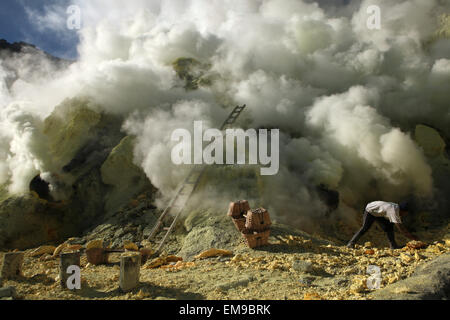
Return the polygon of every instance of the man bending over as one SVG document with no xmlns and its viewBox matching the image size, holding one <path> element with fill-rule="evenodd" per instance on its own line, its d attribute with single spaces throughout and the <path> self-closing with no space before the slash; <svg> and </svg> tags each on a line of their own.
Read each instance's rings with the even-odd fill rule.
<svg viewBox="0 0 450 320">
<path fill-rule="evenodd" d="M 353 248 L 358 240 L 367 232 L 376 220 L 387 235 L 391 249 L 402 248 L 395 243 L 394 225 L 407 237 L 413 240 L 417 240 L 416 236 L 411 235 L 402 223 L 401 217 L 405 216 L 408 212 L 408 203 L 403 203 L 399 205 L 395 203 L 381 201 L 377 201 L 368 204 L 365 210 L 363 218 L 363 226 L 354 236 L 346 247 Z"/>
</svg>

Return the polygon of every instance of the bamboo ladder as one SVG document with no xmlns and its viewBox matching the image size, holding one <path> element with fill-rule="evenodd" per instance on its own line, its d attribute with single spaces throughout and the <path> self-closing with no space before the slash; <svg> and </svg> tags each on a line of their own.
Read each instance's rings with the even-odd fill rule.
<svg viewBox="0 0 450 320">
<path fill-rule="evenodd" d="M 184 181 L 178 186 L 177 191 L 157 221 L 150 234 L 148 241 L 152 242 L 160 232 L 166 218 L 172 219 L 170 227 L 162 229 L 165 231 L 162 238 L 157 244 L 158 246 L 155 253 L 159 253 L 163 247 L 176 225 L 182 213 L 184 208 L 197 187 L 200 180 L 206 170 L 207 166 L 201 165 L 195 165 L 190 172 Z M 246 105 L 236 107 L 225 121 L 220 130 L 222 131 L 234 124 L 246 107 Z"/>
</svg>

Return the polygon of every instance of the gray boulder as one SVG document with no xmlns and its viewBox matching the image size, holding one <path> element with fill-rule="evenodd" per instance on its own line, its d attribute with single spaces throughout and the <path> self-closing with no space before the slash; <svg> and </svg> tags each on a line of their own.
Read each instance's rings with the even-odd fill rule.
<svg viewBox="0 0 450 320">
<path fill-rule="evenodd" d="M 212 211 L 198 211 L 194 212 L 186 218 L 184 225 L 188 233 L 184 239 L 182 247 L 178 254 L 186 260 L 190 260 L 196 255 L 204 251 L 212 248 L 223 249 L 233 249 L 242 240 L 242 236 L 236 229 L 230 218 L 225 215 Z"/>
<path fill-rule="evenodd" d="M 15 288 L 13 287 L 6 287 L 4 288 L 0 288 L 0 298 L 10 298 L 15 299 L 17 298 L 17 294 Z"/>
<path fill-rule="evenodd" d="M 418 267 L 412 276 L 406 279 L 390 285 L 385 288 L 378 290 L 371 294 L 374 299 L 381 300 L 446 300 L 450 298 L 450 254 L 447 253 L 430 262 Z"/>
</svg>

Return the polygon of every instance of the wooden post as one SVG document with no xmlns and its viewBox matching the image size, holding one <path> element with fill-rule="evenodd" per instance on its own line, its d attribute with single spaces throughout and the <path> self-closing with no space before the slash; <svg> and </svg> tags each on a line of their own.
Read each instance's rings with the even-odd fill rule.
<svg viewBox="0 0 450 320">
<path fill-rule="evenodd" d="M 74 252 L 72 253 L 62 253 L 60 256 L 59 270 L 60 284 L 61 288 L 65 289 L 69 288 L 67 286 L 67 281 L 68 279 L 71 275 L 67 273 L 67 269 L 71 266 L 80 266 L 80 252 Z"/>
<path fill-rule="evenodd" d="M 11 253 L 5 253 L 4 255 L 3 262 L 0 269 L 0 278 L 3 280 L 14 278 L 21 276 L 23 259 L 24 257 L 24 253 L 22 252 L 13 252 Z"/>
<path fill-rule="evenodd" d="M 138 253 L 132 254 L 128 253 L 121 256 L 120 265 L 120 271 L 119 284 L 121 291 L 125 292 L 129 292 L 135 288 L 139 285 L 140 272 L 141 262 L 141 255 Z"/>
</svg>

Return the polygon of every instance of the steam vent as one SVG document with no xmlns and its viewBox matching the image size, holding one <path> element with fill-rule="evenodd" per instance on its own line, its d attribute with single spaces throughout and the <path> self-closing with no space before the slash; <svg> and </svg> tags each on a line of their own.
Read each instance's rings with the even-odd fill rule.
<svg viewBox="0 0 450 320">
<path fill-rule="evenodd" d="M 366 0 L 250 0 L 206 1 L 202 0 L 56 1 L 0 1 L 0 300 L 152 300 L 156 309 L 160 300 L 170 300 L 170 307 L 163 310 L 169 319 L 209 316 L 206 305 L 194 304 L 206 300 L 257 302 L 260 306 L 272 305 L 274 316 L 277 300 L 287 300 L 293 304 L 301 300 L 448 300 L 450 294 L 450 1 Z"/>
</svg>

